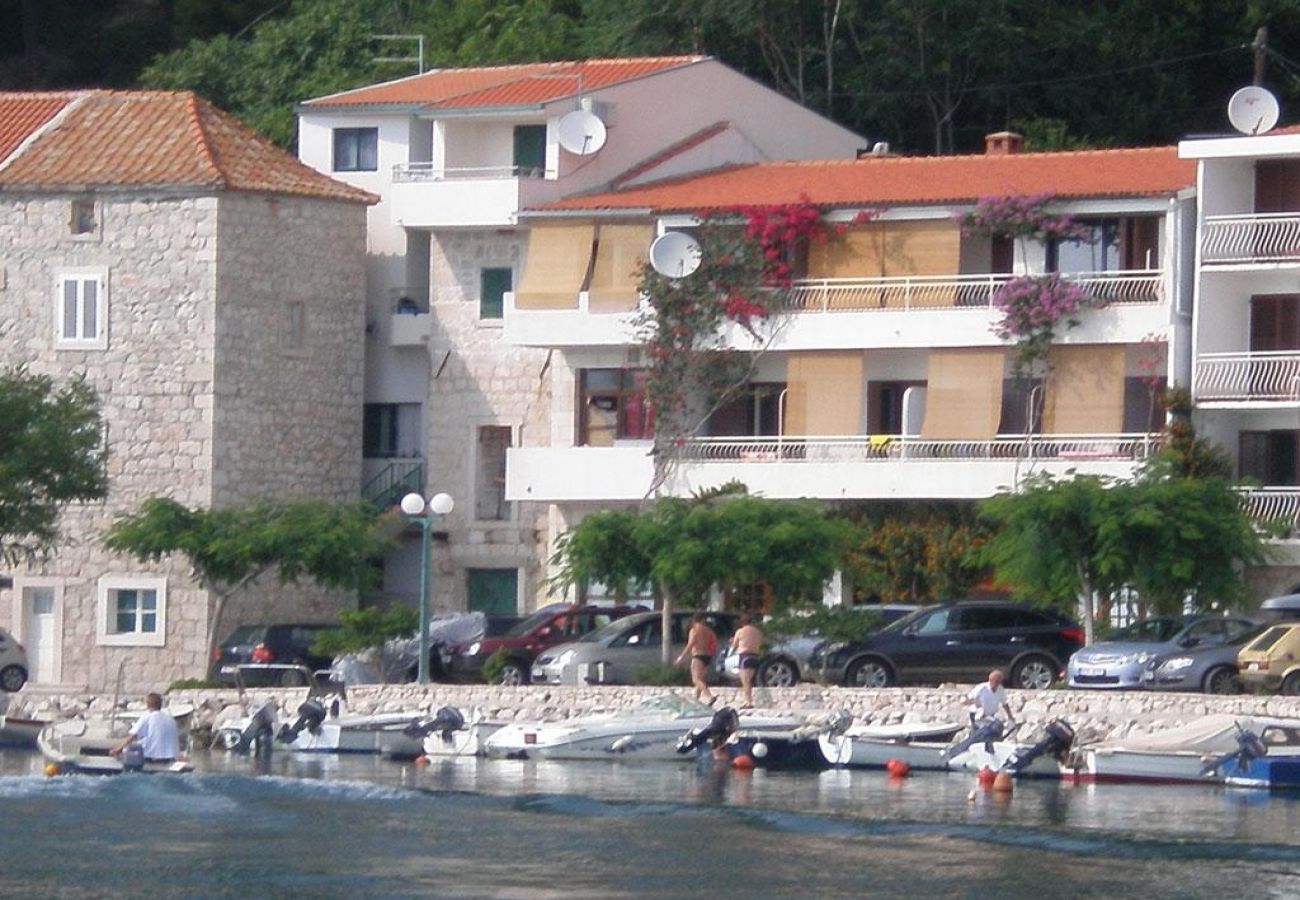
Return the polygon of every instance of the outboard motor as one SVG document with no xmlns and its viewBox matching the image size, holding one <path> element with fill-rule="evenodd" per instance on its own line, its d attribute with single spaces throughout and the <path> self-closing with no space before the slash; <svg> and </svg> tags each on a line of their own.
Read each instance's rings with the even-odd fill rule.
<svg viewBox="0 0 1300 900">
<path fill-rule="evenodd" d="M 720 747 L 739 729 L 739 717 L 737 711 L 728 705 L 716 710 L 709 722 L 703 727 L 692 729 L 680 738 L 675 751 L 680 754 L 687 754 L 706 745 L 713 749 Z"/>
<path fill-rule="evenodd" d="M 309 698 L 298 707 L 297 718 L 291 725 L 287 724 L 282 727 L 275 738 L 282 743 L 293 743 L 304 729 L 315 735 L 319 730 L 327 715 L 326 709 L 318 699 Z"/>
<path fill-rule="evenodd" d="M 1020 772 L 1038 758 L 1045 755 L 1056 757 L 1059 761 L 1063 761 L 1074 741 L 1075 731 L 1068 723 L 1061 719 L 1055 719 L 1048 722 L 1043 729 L 1043 736 L 1033 745 L 1015 751 L 1004 764 L 1003 768 L 1016 773 Z"/>
<path fill-rule="evenodd" d="M 259 756 L 269 752 L 273 743 L 276 712 L 275 703 L 268 700 L 250 718 L 244 728 L 237 732 L 224 727 L 220 734 L 220 739 L 225 749 L 241 753 L 252 751 Z"/>
<path fill-rule="evenodd" d="M 1202 767 L 1201 776 L 1216 774 L 1227 764 L 1235 762 L 1237 771 L 1245 771 L 1252 761 L 1267 756 L 1267 745 L 1252 731 L 1243 728 L 1238 724 L 1236 738 L 1237 748 L 1231 752 L 1211 759 Z"/>
<path fill-rule="evenodd" d="M 463 714 L 455 707 L 445 706 L 437 710 L 433 717 L 414 721 L 407 725 L 403 730 L 404 734 L 412 738 L 422 738 L 433 733 L 439 733 L 444 744 L 449 744 L 453 741 L 452 734 L 457 731 L 462 730 L 465 726 L 465 720 Z"/>
<path fill-rule="evenodd" d="M 121 762 L 124 770 L 129 771 L 139 771 L 143 769 L 145 759 L 143 746 L 137 742 L 128 743 L 122 750 L 121 755 Z"/>
<path fill-rule="evenodd" d="M 963 739 L 951 745 L 942 752 L 941 758 L 947 760 L 957 756 L 976 744 L 985 743 L 987 751 L 992 752 L 992 743 L 1004 737 L 1006 725 L 1000 719 L 990 718 L 973 723 L 970 733 Z"/>
</svg>

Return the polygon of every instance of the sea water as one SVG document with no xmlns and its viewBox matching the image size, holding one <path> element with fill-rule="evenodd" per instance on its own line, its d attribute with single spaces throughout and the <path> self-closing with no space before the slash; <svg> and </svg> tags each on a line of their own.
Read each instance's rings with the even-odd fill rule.
<svg viewBox="0 0 1300 900">
<path fill-rule="evenodd" d="M 0 750 L 0 895 L 8 897 L 361 897 L 1004 897 L 1300 897 L 1300 798 L 1212 787 L 1088 786 L 1023 780 L 1010 796 L 976 792 L 971 775 L 922 773 L 900 781 L 869 770 L 812 773 L 738 772 L 718 765 L 530 761 L 436 760 L 424 767 L 366 757 L 330 757 L 277 752 L 268 763 L 218 753 L 198 755 L 193 775 L 44 776 L 38 755 Z"/>
</svg>

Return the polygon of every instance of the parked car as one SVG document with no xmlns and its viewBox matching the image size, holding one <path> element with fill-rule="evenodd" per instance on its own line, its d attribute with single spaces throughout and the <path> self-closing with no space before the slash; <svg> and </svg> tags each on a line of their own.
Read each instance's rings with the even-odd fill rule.
<svg viewBox="0 0 1300 900">
<path fill-rule="evenodd" d="M 1246 688 L 1260 688 L 1289 695 L 1300 695 L 1300 623 L 1273 624 L 1256 638 L 1241 648 L 1237 658 L 1239 677 Z"/>
<path fill-rule="evenodd" d="M 18 692 L 27 681 L 29 672 L 27 656 L 24 647 L 14 639 L 12 634 L 0 627 L 0 690 L 7 692 Z"/>
<path fill-rule="evenodd" d="M 767 646 L 760 660 L 755 684 L 768 687 L 789 687 L 814 676 L 809 666 L 809 659 L 818 646 L 825 642 L 825 637 L 813 631 L 805 635 L 797 635 L 778 640 Z M 871 621 L 879 628 L 918 609 L 916 604 L 880 604 L 850 607 L 854 610 L 877 617 Z M 722 663 L 722 672 L 725 680 L 739 684 L 739 655 L 725 649 Z"/>
<path fill-rule="evenodd" d="M 1257 623 L 1248 618 L 1213 615 L 1192 617 L 1172 616 L 1154 617 L 1140 620 L 1120 630 L 1109 640 L 1096 643 L 1079 651 L 1070 658 L 1067 668 L 1069 686 L 1079 688 L 1139 688 L 1143 686 L 1145 666 L 1153 658 L 1171 652 L 1197 647 L 1222 645 L 1257 627 Z"/>
<path fill-rule="evenodd" d="M 576 642 L 561 644 L 543 652 L 534 663 L 531 674 L 533 683 L 578 685 L 583 684 L 625 684 L 630 682 L 634 670 L 639 666 L 659 664 L 661 656 L 662 634 L 662 612 L 649 611 L 629 615 L 585 636 Z M 717 634 L 720 648 L 724 646 L 737 626 L 738 614 L 727 612 L 704 612 L 705 620 Z M 672 652 L 675 657 L 685 647 L 685 640 L 694 611 L 677 611 L 672 614 Z M 720 660 L 715 659 L 715 674 Z"/>
<path fill-rule="evenodd" d="M 645 609 L 637 607 L 576 606 L 572 604 L 552 604 L 536 611 L 500 636 L 488 636 L 469 644 L 452 648 L 447 667 L 448 675 L 457 680 L 481 680 L 485 662 L 500 650 L 504 650 L 508 657 L 499 680 L 502 684 L 515 685 L 528 683 L 533 662 L 542 651 L 559 644 L 573 641 L 612 622 Z"/>
<path fill-rule="evenodd" d="M 1262 633 L 1267 626 L 1259 625 L 1252 629 L 1244 631 L 1222 643 L 1203 646 L 1190 646 L 1153 657 L 1146 663 L 1143 674 L 1143 684 L 1147 689 L 1169 691 L 1198 691 L 1217 694 L 1241 693 L 1242 686 L 1237 667 L 1238 651 Z"/>
<path fill-rule="evenodd" d="M 304 666 L 314 672 L 331 666 L 332 658 L 312 653 L 311 647 L 318 634 L 336 626 L 321 624 L 288 623 L 269 625 L 244 625 L 238 627 L 214 650 L 210 678 L 232 686 L 239 678 L 246 685 L 302 686 L 309 681 L 301 670 L 284 666 Z M 262 670 L 248 664 L 269 664 Z"/>
<path fill-rule="evenodd" d="M 1023 688 L 1046 688 L 1059 677 L 1066 659 L 1083 644 L 1083 632 L 1075 622 L 1059 614 L 1002 601 L 949 602 L 922 608 L 858 642 L 829 642 L 816 650 L 809 661 L 822 682 L 854 686 L 881 687 L 902 683 L 970 682 L 980 680 L 995 666 L 1009 671 L 1009 686 Z"/>
</svg>

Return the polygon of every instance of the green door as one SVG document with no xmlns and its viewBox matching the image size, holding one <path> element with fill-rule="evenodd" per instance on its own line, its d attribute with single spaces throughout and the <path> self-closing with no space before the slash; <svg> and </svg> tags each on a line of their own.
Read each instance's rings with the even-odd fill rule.
<svg viewBox="0 0 1300 900">
<path fill-rule="evenodd" d="M 523 125 L 513 127 L 513 160 L 516 175 L 522 177 L 538 177 L 545 171 L 546 155 L 546 125 Z"/>
<path fill-rule="evenodd" d="M 518 569 L 469 569 L 467 572 L 468 606 L 469 611 L 478 611 L 488 614 L 502 614 L 513 615 L 518 612 L 517 596 L 518 576 Z"/>
</svg>

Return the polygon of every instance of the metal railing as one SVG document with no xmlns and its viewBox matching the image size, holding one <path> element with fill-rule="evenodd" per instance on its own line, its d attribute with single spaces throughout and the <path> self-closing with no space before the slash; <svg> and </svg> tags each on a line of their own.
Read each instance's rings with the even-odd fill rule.
<svg viewBox="0 0 1300 900">
<path fill-rule="evenodd" d="M 1248 515 L 1255 522 L 1275 528 L 1285 537 L 1293 538 L 1300 529 L 1300 487 L 1265 487 L 1241 490 L 1242 501 Z"/>
<path fill-rule="evenodd" d="M 410 162 L 394 165 L 393 170 L 393 183 L 430 182 L 476 179 L 543 178 L 548 174 L 544 168 L 517 166 L 458 167 L 441 166 L 432 162 Z"/>
<path fill-rule="evenodd" d="M 953 308 L 990 308 L 999 289 L 1012 280 L 1026 276 L 1007 274 L 911 276 L 900 277 L 801 279 L 795 282 L 791 291 L 790 310 L 798 312 L 820 311 L 824 312 L 887 309 L 900 310 Z M 1078 285 L 1091 299 L 1100 304 L 1161 303 L 1165 296 L 1162 270 L 1131 270 L 1127 271 L 1065 274 L 1062 280 Z"/>
<path fill-rule="evenodd" d="M 1070 462 L 1109 461 L 1136 461 L 1148 457 L 1161 447 L 1160 433 L 1126 433 L 1120 434 L 1066 435 L 1062 434 L 1007 435 L 987 440 L 932 440 L 913 436 L 865 435 L 836 437 L 804 436 L 708 437 L 687 439 L 674 453 L 679 460 L 698 462 L 849 462 L 955 460 L 969 461 L 1031 459 Z"/>
<path fill-rule="evenodd" d="M 378 472 L 363 484 L 361 493 L 363 498 L 374 503 L 382 508 L 394 505 L 407 493 L 424 491 L 424 461 L 420 459 L 394 461 Z"/>
<path fill-rule="evenodd" d="M 1300 262 L 1300 213 L 1259 213 L 1243 215 L 1205 216 L 1202 232 L 1202 264 Z"/>
<path fill-rule="evenodd" d="M 1204 353 L 1197 356 L 1193 393 L 1197 400 L 1225 400 L 1300 401 L 1300 351 L 1269 351 L 1236 353 Z"/>
</svg>

